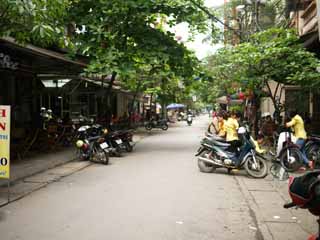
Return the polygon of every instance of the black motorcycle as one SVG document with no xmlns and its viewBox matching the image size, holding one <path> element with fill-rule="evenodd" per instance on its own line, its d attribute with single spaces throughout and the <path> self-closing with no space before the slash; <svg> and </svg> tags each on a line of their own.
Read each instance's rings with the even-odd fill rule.
<svg viewBox="0 0 320 240">
<path fill-rule="evenodd" d="M 308 159 L 314 161 L 314 168 L 320 169 L 320 136 L 316 135 L 312 135 L 308 137 L 308 138 L 305 145 L 305 149 Z"/>
<path fill-rule="evenodd" d="M 159 128 L 165 131 L 168 130 L 169 125 L 168 127 L 167 120 L 165 119 L 161 119 L 163 120 L 152 120 L 146 123 L 145 126 L 146 130 L 150 131 L 151 130 L 154 128 Z"/>
<path fill-rule="evenodd" d="M 109 157 L 108 144 L 105 143 L 105 139 L 99 135 L 93 136 L 92 135 L 92 130 L 90 126 L 81 126 L 77 131 L 78 135 L 77 136 L 76 146 L 79 150 L 78 152 L 80 160 L 89 160 L 93 162 L 95 162 L 102 163 L 107 165 L 109 162 Z"/>
</svg>

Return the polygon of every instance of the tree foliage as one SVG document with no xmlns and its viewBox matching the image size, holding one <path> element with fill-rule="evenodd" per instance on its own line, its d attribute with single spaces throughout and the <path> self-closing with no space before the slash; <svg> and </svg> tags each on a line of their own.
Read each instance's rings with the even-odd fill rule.
<svg viewBox="0 0 320 240">
<path fill-rule="evenodd" d="M 274 28 L 253 35 L 250 42 L 241 44 L 234 47 L 226 47 L 220 50 L 214 55 L 207 59 L 206 69 L 213 79 L 211 83 L 218 86 L 224 92 L 232 93 L 239 88 L 255 90 L 257 92 L 261 91 L 266 85 L 268 81 L 273 80 L 279 83 L 294 85 L 298 85 L 304 88 L 313 88 L 320 85 L 320 74 L 317 70 L 320 65 L 319 61 L 313 54 L 309 52 L 303 47 L 294 31 Z"/>
<path fill-rule="evenodd" d="M 0 37 L 14 37 L 17 41 L 24 42 L 31 42 L 41 46 L 46 46 L 54 44 L 59 44 L 64 46 L 67 41 L 65 34 L 65 17 L 66 17 L 69 4 L 69 0 L 53 0 L 49 1 L 43 0 L 2 0 L 0 6 Z"/>
</svg>

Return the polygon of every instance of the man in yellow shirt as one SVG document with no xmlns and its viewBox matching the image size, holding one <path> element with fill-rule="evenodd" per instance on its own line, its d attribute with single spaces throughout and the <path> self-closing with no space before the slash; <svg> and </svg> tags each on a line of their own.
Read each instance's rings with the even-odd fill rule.
<svg viewBox="0 0 320 240">
<path fill-rule="evenodd" d="M 301 116 L 295 111 L 294 111 L 290 113 L 290 115 L 291 121 L 286 123 L 286 127 L 290 127 L 293 129 L 295 138 L 297 139 L 296 144 L 299 146 L 302 153 L 303 160 L 306 165 L 309 166 L 309 162 L 307 157 L 306 154 L 304 147 L 307 137 L 307 135 L 304 126 L 304 122 Z"/>
</svg>

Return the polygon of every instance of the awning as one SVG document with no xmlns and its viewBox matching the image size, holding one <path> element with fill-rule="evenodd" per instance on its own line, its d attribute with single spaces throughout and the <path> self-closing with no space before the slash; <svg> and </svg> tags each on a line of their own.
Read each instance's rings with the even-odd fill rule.
<svg viewBox="0 0 320 240">
<path fill-rule="evenodd" d="M 227 96 L 224 96 L 220 97 L 216 99 L 216 103 L 228 105 L 238 105 L 243 103 L 243 100 L 239 99 L 238 100 L 234 99 L 230 99 L 230 101 Z"/>
<path fill-rule="evenodd" d="M 67 58 L 63 53 L 61 53 L 41 48 L 28 44 L 22 46 L 15 42 L 14 38 L 0 38 L 0 70 L 21 71 L 39 75 L 44 74 L 48 74 L 52 76 L 58 75 L 59 77 L 66 76 L 75 76 L 81 73 L 87 65 L 85 62 L 72 60 Z"/>
<path fill-rule="evenodd" d="M 169 105 L 168 104 L 167 109 L 171 110 L 169 109 L 176 109 L 183 108 L 186 106 L 182 104 L 173 103 Z"/>
</svg>

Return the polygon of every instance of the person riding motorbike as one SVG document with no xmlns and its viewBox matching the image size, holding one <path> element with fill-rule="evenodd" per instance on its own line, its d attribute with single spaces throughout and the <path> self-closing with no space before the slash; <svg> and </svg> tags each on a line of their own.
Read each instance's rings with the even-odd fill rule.
<svg viewBox="0 0 320 240">
<path fill-rule="evenodd" d="M 298 145 L 301 151 L 303 160 L 305 165 L 311 168 L 312 168 L 312 162 L 309 162 L 308 158 L 307 158 L 304 146 L 306 142 L 307 136 L 304 125 L 304 122 L 302 118 L 297 112 L 298 111 L 294 111 L 290 112 L 289 116 L 291 119 L 291 121 L 290 121 L 285 124 L 286 127 L 290 127 L 292 128 L 294 132 L 294 136 L 296 139 L 296 145 Z"/>
</svg>

